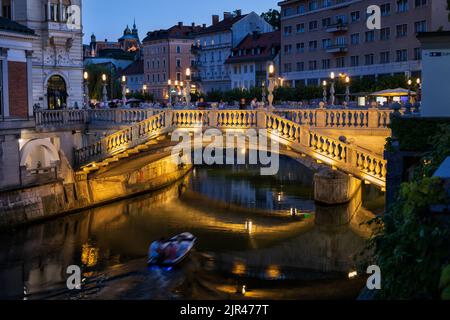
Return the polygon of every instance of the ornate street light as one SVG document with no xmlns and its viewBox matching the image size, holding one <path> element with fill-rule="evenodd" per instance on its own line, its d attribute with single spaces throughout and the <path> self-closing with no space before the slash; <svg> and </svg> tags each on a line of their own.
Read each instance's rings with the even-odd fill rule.
<svg viewBox="0 0 450 320">
<path fill-rule="evenodd" d="M 335 104 L 335 73 L 333 72 L 331 72 L 330 76 L 331 80 L 330 95 L 330 103 L 333 107 Z"/>
<path fill-rule="evenodd" d="M 122 91 L 122 105 L 125 106 L 127 102 L 126 94 L 126 87 L 127 79 L 125 75 L 123 75 L 121 79 Z"/>
<path fill-rule="evenodd" d="M 103 93 L 103 103 L 106 105 L 108 101 L 107 86 L 107 78 L 106 74 L 102 74 L 103 90 L 102 95 Z"/>
<path fill-rule="evenodd" d="M 191 70 L 192 69 L 188 68 L 186 70 L 186 102 L 188 106 L 190 105 L 191 101 L 191 88 L 190 84 L 191 78 Z"/>
<path fill-rule="evenodd" d="M 345 79 L 346 90 L 345 95 L 345 101 L 347 105 L 349 104 L 350 100 L 350 77 L 348 76 L 346 76 Z"/>
<path fill-rule="evenodd" d="M 323 89 L 323 101 L 326 105 L 328 99 L 327 86 L 328 85 L 326 80 L 325 79 L 322 83 Z"/>
<path fill-rule="evenodd" d="M 418 78 L 416 79 L 417 91 L 417 101 L 421 101 L 422 91 L 422 83 L 420 78 Z"/>
<path fill-rule="evenodd" d="M 169 79 L 167 83 L 168 83 L 168 89 L 169 103 L 171 106 L 172 102 L 172 80 Z"/>
<path fill-rule="evenodd" d="M 84 81 L 84 102 L 85 108 L 88 108 L 90 103 L 89 92 L 89 83 L 88 81 L 89 75 L 87 71 L 85 71 L 83 75 Z"/>
<path fill-rule="evenodd" d="M 275 66 L 272 64 L 270 64 L 268 70 L 269 85 L 268 90 L 269 95 L 268 96 L 269 107 L 269 111 L 271 111 L 273 107 L 273 103 L 274 97 L 273 93 L 275 85 Z"/>
<path fill-rule="evenodd" d="M 408 86 L 408 103 L 412 102 L 411 101 L 411 94 L 412 84 L 412 80 L 410 79 L 409 78 L 407 82 Z"/>
</svg>

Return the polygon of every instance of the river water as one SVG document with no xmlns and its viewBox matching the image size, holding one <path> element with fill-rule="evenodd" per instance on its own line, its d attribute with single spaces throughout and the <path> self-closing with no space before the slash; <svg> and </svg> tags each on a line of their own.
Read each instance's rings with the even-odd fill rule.
<svg viewBox="0 0 450 320">
<path fill-rule="evenodd" d="M 374 217 L 366 208 L 359 209 L 350 223 L 343 223 L 339 216 L 346 216 L 352 205 L 336 207 L 320 207 L 313 202 L 313 174 L 294 160 L 282 157 L 279 175 L 268 178 L 259 176 L 259 168 L 250 166 L 196 167 L 188 176 L 171 186 L 157 192 L 0 234 L 0 298 L 21 299 L 233 299 L 250 298 L 281 299 L 355 299 L 362 287 L 363 279 L 348 279 L 348 273 L 356 269 L 355 255 L 361 252 L 370 233 L 369 227 L 360 223 Z M 156 239 L 175 235 L 187 231 L 199 238 L 195 250 L 183 264 L 175 268 L 147 268 L 146 259 L 149 244 Z M 382 194 L 366 185 L 362 193 L 363 206 L 375 212 L 383 210 Z M 67 267 L 71 265 L 81 266 L 83 279 L 82 290 L 67 290 Z M 247 294 L 242 295 L 243 285 Z"/>
</svg>

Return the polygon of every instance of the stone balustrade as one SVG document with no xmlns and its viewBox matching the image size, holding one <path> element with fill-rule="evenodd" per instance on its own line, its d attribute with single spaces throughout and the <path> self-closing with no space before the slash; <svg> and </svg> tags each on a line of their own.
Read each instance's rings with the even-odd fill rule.
<svg viewBox="0 0 450 320">
<path fill-rule="evenodd" d="M 105 124 L 126 125 L 139 122 L 144 120 L 161 111 L 158 110 L 148 109 L 94 109 L 84 110 L 67 109 L 63 110 L 39 110 L 35 111 L 36 128 L 55 127 L 65 127 L 73 125 L 100 124 Z"/>
<path fill-rule="evenodd" d="M 386 179 L 386 162 L 383 157 L 346 141 L 329 137 L 316 131 L 318 116 L 325 115 L 323 124 L 330 127 L 349 128 L 361 127 L 372 128 L 368 123 L 377 124 L 374 128 L 385 128 L 385 121 L 384 115 L 389 115 L 389 111 L 383 112 L 376 110 L 377 117 L 371 120 L 371 116 L 375 117 L 374 110 L 329 110 L 330 112 L 323 110 L 303 110 L 295 111 L 299 119 L 307 119 L 294 121 L 284 117 L 278 113 L 269 113 L 265 109 L 251 110 L 214 110 L 166 110 L 159 113 L 106 137 L 90 146 L 77 150 L 75 154 L 77 163 L 80 167 L 92 162 L 105 159 L 142 144 L 155 137 L 178 128 L 196 129 L 217 128 L 222 130 L 233 129 L 246 129 L 251 128 L 266 129 L 279 138 L 280 142 L 296 152 L 308 155 L 317 160 L 332 166 L 366 181 L 384 187 Z M 345 118 L 344 114 L 348 114 L 350 118 Z M 315 120 L 316 126 L 310 124 Z"/>
</svg>

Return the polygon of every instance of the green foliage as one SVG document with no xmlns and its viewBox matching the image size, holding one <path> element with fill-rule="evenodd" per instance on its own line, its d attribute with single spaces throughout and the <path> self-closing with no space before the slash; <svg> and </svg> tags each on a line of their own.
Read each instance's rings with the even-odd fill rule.
<svg viewBox="0 0 450 320">
<path fill-rule="evenodd" d="M 265 19 L 267 22 L 273 26 L 275 30 L 279 30 L 281 26 L 281 16 L 279 11 L 275 9 L 270 9 L 270 10 L 261 14 L 261 17 Z"/>
<path fill-rule="evenodd" d="M 379 298 L 386 299 L 401 299 L 440 298 L 439 282 L 442 268 L 449 263 L 450 253 L 450 230 L 448 226 L 429 212 L 429 206 L 435 204 L 448 204 L 448 198 L 441 180 L 432 176 L 438 166 L 450 153 L 450 126 L 437 126 L 437 129 L 427 145 L 434 146 L 423 160 L 415 175 L 413 181 L 402 185 L 396 202 L 384 216 L 374 219 L 370 224 L 375 224 L 379 227 L 370 241 L 369 248 L 373 250 L 374 258 L 382 271 L 382 287 Z M 421 128 L 417 126 L 415 131 L 421 132 Z"/>
<path fill-rule="evenodd" d="M 148 102 L 153 102 L 154 100 L 154 96 L 151 94 L 147 92 L 145 94 L 139 91 L 139 92 L 128 93 L 127 96 L 126 94 L 127 99 L 132 99 L 130 98 L 139 99 Z"/>
<path fill-rule="evenodd" d="M 120 81 L 118 78 L 116 71 L 112 70 L 105 65 L 95 64 L 90 64 L 86 66 L 85 71 L 87 71 L 89 75 L 89 94 L 91 99 L 94 99 L 99 101 L 102 100 L 102 93 L 103 87 L 102 74 L 106 74 L 108 80 L 107 87 L 108 95 L 109 99 L 121 98 L 122 92 Z"/>
</svg>

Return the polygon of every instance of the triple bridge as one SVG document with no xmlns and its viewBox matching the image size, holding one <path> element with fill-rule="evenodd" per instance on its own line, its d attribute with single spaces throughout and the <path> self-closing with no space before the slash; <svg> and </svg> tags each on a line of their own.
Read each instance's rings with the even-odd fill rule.
<svg viewBox="0 0 450 320">
<path fill-rule="evenodd" d="M 384 140 L 391 135 L 389 127 L 392 110 L 374 108 L 358 109 L 328 109 L 324 108 L 308 109 L 272 109 L 260 108 L 256 110 L 220 110 L 214 108 L 210 110 L 146 109 L 68 110 L 57 111 L 43 110 L 36 112 L 36 122 L 37 130 L 56 130 L 70 125 L 100 123 L 120 126 L 121 129 L 75 151 L 75 168 L 78 175 L 85 175 L 106 168 L 111 164 L 126 160 L 132 155 L 139 154 L 158 144 L 175 130 L 180 128 L 190 131 L 206 130 L 212 128 L 218 129 L 225 133 L 229 131 L 244 131 L 248 129 L 266 130 L 269 136 L 275 136 L 280 144 L 290 151 L 302 156 L 310 157 L 316 161 L 353 176 L 382 189 L 386 188 L 387 163 L 383 156 Z M 365 140 L 375 136 L 379 138 L 376 144 L 365 144 Z M 348 139 L 349 135 L 357 139 Z"/>
</svg>

